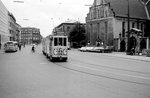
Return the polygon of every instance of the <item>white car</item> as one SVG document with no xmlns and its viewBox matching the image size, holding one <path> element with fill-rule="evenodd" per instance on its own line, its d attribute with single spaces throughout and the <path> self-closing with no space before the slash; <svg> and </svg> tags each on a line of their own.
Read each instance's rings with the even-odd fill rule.
<svg viewBox="0 0 150 98">
<path fill-rule="evenodd" d="M 100 53 L 104 51 L 104 47 L 94 47 L 92 51 L 92 52 L 96 52 Z"/>
<path fill-rule="evenodd" d="M 7 52 L 13 51 L 14 52 L 18 51 L 18 42 L 14 41 L 9 41 L 5 43 L 4 46 L 4 51 Z"/>
<path fill-rule="evenodd" d="M 91 52 L 93 52 L 91 51 L 95 48 L 93 47 L 86 47 L 86 51 Z"/>
<path fill-rule="evenodd" d="M 81 47 L 79 50 L 79 51 L 84 52 L 86 52 L 86 50 L 87 52 L 86 47 Z"/>
</svg>

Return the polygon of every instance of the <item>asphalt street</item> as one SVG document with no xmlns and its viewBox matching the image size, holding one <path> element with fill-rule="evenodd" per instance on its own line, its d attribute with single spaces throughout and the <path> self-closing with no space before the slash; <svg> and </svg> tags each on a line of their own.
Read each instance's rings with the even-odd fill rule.
<svg viewBox="0 0 150 98">
<path fill-rule="evenodd" d="M 31 46 L 27 46 L 20 51 L 12 53 L 8 53 L 0 52 L 0 98 L 150 98 L 150 62 L 143 61 L 110 56 L 99 53 L 82 52 L 75 50 L 69 50 L 68 55 L 69 58 L 67 62 L 51 62 L 42 54 L 41 50 L 41 46 L 36 46 L 36 52 L 34 53 L 31 52 Z"/>
</svg>

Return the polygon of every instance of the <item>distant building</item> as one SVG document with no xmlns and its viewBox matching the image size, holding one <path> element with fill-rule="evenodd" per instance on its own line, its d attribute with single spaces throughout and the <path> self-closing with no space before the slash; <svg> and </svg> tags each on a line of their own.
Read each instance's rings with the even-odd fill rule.
<svg viewBox="0 0 150 98">
<path fill-rule="evenodd" d="M 9 41 L 9 37 L 10 35 L 8 29 L 8 25 L 9 27 L 8 22 L 8 11 L 4 5 L 1 0 L 0 1 L 0 43 L 3 44 L 7 41 Z"/>
<path fill-rule="evenodd" d="M 75 26 L 79 26 L 85 28 L 86 24 L 85 26 L 85 23 L 80 23 L 79 21 L 75 21 L 69 20 L 71 21 L 67 21 L 63 23 L 62 23 L 56 27 L 54 29 L 52 34 L 55 35 L 63 35 L 68 36 L 68 42 L 69 40 L 69 35 L 72 30 L 73 30 Z M 72 47 L 73 47 L 74 43 L 75 44 L 77 43 L 69 42 L 69 46 Z M 86 39 L 85 40 L 86 42 Z"/>
<path fill-rule="evenodd" d="M 21 27 L 17 22 L 16 24 L 16 40 L 17 42 L 21 42 Z"/>
<path fill-rule="evenodd" d="M 77 21 L 65 21 L 67 22 L 62 23 L 55 28 L 54 28 L 53 32 L 54 36 L 56 34 L 57 35 L 61 34 L 59 35 L 62 35 L 63 32 L 63 35 L 69 36 L 69 34 L 74 27 L 78 24 L 79 24 L 79 22 Z M 80 23 L 81 24 L 79 25 L 84 25 L 85 27 L 85 24 L 84 23 Z M 58 33 L 59 33 L 59 34 L 58 34 Z"/>
<path fill-rule="evenodd" d="M 114 46 L 114 49 L 117 51 L 125 51 L 127 50 L 127 46 L 128 22 L 128 0 L 94 0 L 94 2 L 92 6 L 90 8 L 86 18 L 86 23 L 87 39 L 90 43 L 92 45 L 96 45 L 97 42 L 103 43 L 106 46 Z M 149 38 L 148 38 L 150 34 L 149 15 L 149 11 L 145 5 L 140 1 L 142 0 L 129 0 L 129 4 L 130 26 L 130 31 L 132 28 L 136 28 L 133 30 L 138 30 L 142 32 L 143 33 L 139 36 L 136 32 L 131 34 L 130 34 L 129 38 L 130 42 L 130 48 L 131 46 L 133 47 L 143 49 L 149 48 Z M 146 6 L 149 6 L 149 2 L 148 5 Z"/>
<path fill-rule="evenodd" d="M 39 44 L 41 42 L 41 38 L 40 29 L 31 27 L 22 27 L 21 30 L 21 42 L 27 44 L 33 44 L 34 43 Z"/>
</svg>

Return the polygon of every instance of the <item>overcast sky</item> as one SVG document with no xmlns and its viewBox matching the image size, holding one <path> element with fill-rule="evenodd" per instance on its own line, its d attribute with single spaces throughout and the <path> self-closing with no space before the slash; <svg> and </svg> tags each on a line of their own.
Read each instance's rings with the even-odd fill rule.
<svg viewBox="0 0 150 98">
<path fill-rule="evenodd" d="M 41 33 L 44 37 L 50 34 L 51 34 L 53 28 L 63 22 L 67 21 L 68 19 L 73 20 L 78 20 L 81 22 L 85 22 L 85 18 L 87 14 L 89 11 L 89 6 L 84 6 L 87 5 L 92 4 L 94 0 L 1 0 L 9 11 L 14 15 L 16 19 L 18 24 L 19 24 L 23 27 L 35 27 L 40 28 Z M 24 3 L 17 3 L 13 1 L 24 1 Z"/>
</svg>

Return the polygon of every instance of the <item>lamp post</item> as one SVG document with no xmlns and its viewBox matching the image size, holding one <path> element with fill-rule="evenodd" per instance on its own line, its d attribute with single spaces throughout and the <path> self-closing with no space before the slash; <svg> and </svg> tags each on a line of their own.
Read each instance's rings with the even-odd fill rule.
<svg viewBox="0 0 150 98">
<path fill-rule="evenodd" d="M 128 14 L 127 20 L 128 18 L 127 22 L 128 20 L 128 25 L 127 38 L 127 54 L 129 54 L 130 50 L 130 44 L 129 40 L 130 34 L 130 11 L 129 0 L 127 0 L 127 14 L 128 12 L 127 16 Z"/>
</svg>

